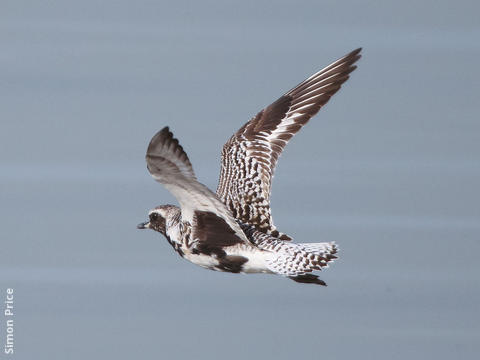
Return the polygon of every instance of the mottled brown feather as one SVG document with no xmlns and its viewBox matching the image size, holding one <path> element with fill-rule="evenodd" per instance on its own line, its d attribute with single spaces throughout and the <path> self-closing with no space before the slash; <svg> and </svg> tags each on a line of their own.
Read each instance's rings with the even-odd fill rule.
<svg viewBox="0 0 480 360">
<path fill-rule="evenodd" d="M 270 207 L 270 196 L 272 179 L 277 161 L 287 143 L 320 109 L 340 88 L 343 83 L 349 78 L 349 74 L 357 67 L 353 65 L 360 57 L 360 49 L 356 49 L 305 80 L 289 91 L 273 103 L 262 110 L 234 134 L 224 146 L 222 152 L 222 168 L 216 193 L 241 222 L 255 226 L 259 230 L 265 233 L 278 235 L 286 240 L 290 239 L 287 235 L 279 233 L 273 224 Z M 251 183 L 256 185 L 252 188 L 247 185 Z"/>
<path fill-rule="evenodd" d="M 195 211 L 193 219 L 193 227 L 192 239 L 197 242 L 196 249 L 199 253 L 208 255 L 215 254 L 219 257 L 225 256 L 225 252 L 222 249 L 226 247 L 244 243 L 243 239 L 239 238 L 233 229 L 228 225 L 226 221 L 212 212 L 200 211 Z"/>
</svg>

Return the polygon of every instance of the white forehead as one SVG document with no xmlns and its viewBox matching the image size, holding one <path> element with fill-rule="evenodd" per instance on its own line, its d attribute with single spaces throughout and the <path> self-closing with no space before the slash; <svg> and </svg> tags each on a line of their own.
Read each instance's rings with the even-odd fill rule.
<svg viewBox="0 0 480 360">
<path fill-rule="evenodd" d="M 166 210 L 164 209 L 153 209 L 149 211 L 149 217 L 152 213 L 156 213 L 163 217 L 165 217 L 166 213 Z"/>
</svg>

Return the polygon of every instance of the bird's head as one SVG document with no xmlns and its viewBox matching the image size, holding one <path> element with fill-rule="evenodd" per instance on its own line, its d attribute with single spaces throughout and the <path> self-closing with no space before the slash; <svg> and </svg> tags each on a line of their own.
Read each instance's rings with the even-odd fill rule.
<svg viewBox="0 0 480 360">
<path fill-rule="evenodd" d="M 138 224 L 137 227 L 139 229 L 151 229 L 166 235 L 166 224 L 169 217 L 171 211 L 172 205 L 161 205 L 149 211 L 149 221 Z"/>
</svg>

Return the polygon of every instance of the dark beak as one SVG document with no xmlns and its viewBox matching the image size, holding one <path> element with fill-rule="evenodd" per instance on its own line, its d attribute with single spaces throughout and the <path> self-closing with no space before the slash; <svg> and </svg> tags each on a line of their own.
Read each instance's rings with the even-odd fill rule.
<svg viewBox="0 0 480 360">
<path fill-rule="evenodd" d="M 148 229 L 150 224 L 149 222 L 144 222 L 142 223 L 141 223 L 137 225 L 137 229 Z"/>
</svg>

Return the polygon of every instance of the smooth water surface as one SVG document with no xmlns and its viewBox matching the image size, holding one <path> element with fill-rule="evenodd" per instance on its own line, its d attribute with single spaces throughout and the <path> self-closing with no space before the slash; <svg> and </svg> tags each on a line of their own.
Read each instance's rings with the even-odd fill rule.
<svg viewBox="0 0 480 360">
<path fill-rule="evenodd" d="M 478 5 L 474 2 L 425 1 L 421 2 L 218 2 L 86 1 L 6 2 L 0 14 L 0 111 L 2 115 L 0 137 L 0 299 L 3 304 L 6 288 L 14 288 L 14 354 L 11 359 L 331 359 L 476 359 L 480 350 L 480 202 L 479 43 Z M 153 206 L 176 201 L 148 175 L 144 161 L 145 147 L 154 133 L 167 124 L 185 147 L 200 180 L 215 190 L 221 145 L 250 117 L 301 80 L 358 46 L 363 46 L 363 58 L 345 86 L 289 145 L 280 162 L 273 187 L 273 214 L 277 227 L 302 242 L 337 241 L 341 258 L 322 274 L 328 288 L 298 284 L 286 279 L 265 275 L 234 275 L 206 271 L 179 258 L 159 234 L 135 229 Z M 6 339 L 5 318 L 0 317 L 0 350 Z"/>
</svg>

